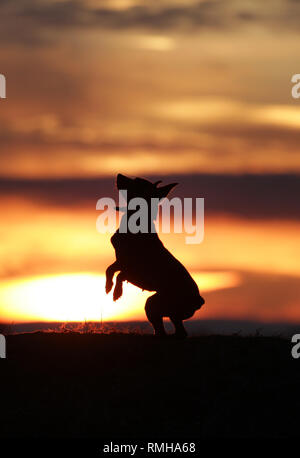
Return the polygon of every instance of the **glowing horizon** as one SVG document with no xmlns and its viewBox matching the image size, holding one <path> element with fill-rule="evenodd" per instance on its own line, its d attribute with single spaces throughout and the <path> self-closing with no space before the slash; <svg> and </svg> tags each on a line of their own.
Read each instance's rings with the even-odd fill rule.
<svg viewBox="0 0 300 458">
<path fill-rule="evenodd" d="M 146 299 L 155 292 L 144 292 L 130 284 L 124 284 L 124 290 L 122 298 L 113 303 L 112 294 L 105 295 L 105 276 L 87 272 L 80 273 L 27 277 L 0 282 L 0 315 L 5 322 L 10 321 L 24 322 L 43 321 L 71 322 L 119 320 L 118 321 L 145 319 L 144 306 Z M 202 272 L 194 275 L 194 277 L 203 292 L 234 287 L 240 282 L 237 274 L 232 272 Z"/>
</svg>

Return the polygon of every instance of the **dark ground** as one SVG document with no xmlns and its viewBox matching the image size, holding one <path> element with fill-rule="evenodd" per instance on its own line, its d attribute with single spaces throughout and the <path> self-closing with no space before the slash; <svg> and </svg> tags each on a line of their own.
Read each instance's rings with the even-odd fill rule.
<svg viewBox="0 0 300 458">
<path fill-rule="evenodd" d="M 298 419 L 300 410 L 300 361 L 292 358 L 290 341 L 277 337 L 206 336 L 189 338 L 185 341 L 167 340 L 158 340 L 149 335 L 125 334 L 109 334 L 49 333 L 38 332 L 26 334 L 12 335 L 7 336 L 7 360 L 0 360 L 1 376 L 1 438 L 42 438 L 136 438 L 187 438 L 191 440 L 214 437 L 299 437 Z"/>
</svg>

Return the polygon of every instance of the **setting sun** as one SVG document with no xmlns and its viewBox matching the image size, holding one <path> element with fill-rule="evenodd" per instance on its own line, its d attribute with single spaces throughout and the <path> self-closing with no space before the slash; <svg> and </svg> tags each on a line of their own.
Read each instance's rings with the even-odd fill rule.
<svg viewBox="0 0 300 458">
<path fill-rule="evenodd" d="M 136 320 L 144 319 L 144 305 L 147 298 L 152 292 L 142 291 L 130 284 L 125 283 L 123 295 L 117 302 L 113 302 L 112 295 L 105 295 L 105 277 L 92 273 L 67 274 L 25 278 L 21 280 L 13 280 L 2 282 L 0 292 L 0 313 L 5 321 L 73 321 L 128 320 L 132 319 Z M 233 287 L 240 282 L 236 274 L 228 272 L 205 272 L 194 276 L 202 292 L 224 288 Z"/>
</svg>

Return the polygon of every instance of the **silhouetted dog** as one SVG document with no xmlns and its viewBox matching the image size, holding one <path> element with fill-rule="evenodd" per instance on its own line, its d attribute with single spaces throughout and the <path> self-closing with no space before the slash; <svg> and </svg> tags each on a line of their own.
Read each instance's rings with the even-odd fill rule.
<svg viewBox="0 0 300 458">
<path fill-rule="evenodd" d="M 154 221 L 158 210 L 158 203 L 151 214 L 151 199 L 155 198 L 161 200 L 167 196 L 171 190 L 178 183 L 157 187 L 159 182 L 155 183 L 139 178 L 132 179 L 118 173 L 117 180 L 117 189 L 127 191 L 127 207 L 121 209 L 117 207 L 117 210 L 124 211 L 119 228 L 112 237 L 111 241 L 116 253 L 116 261 L 106 269 L 106 293 L 109 293 L 113 285 L 113 277 L 116 272 L 120 271 L 117 277 L 112 299 L 117 300 L 122 294 L 122 284 L 125 280 L 143 289 L 157 292 L 147 299 L 145 307 L 146 314 L 155 331 L 155 335 L 166 335 L 163 323 L 163 317 L 169 317 L 175 327 L 175 336 L 184 338 L 187 334 L 182 321 L 192 317 L 195 311 L 205 303 L 199 292 L 197 285 L 183 265 L 166 249 L 156 233 Z M 129 218 L 137 211 L 128 209 L 128 204 L 132 198 L 144 198 L 148 204 L 148 232 L 131 233 L 128 229 Z"/>
</svg>

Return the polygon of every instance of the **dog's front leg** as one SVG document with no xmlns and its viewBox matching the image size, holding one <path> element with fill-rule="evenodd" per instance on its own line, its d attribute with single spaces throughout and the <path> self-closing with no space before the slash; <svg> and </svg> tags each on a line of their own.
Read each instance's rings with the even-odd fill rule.
<svg viewBox="0 0 300 458">
<path fill-rule="evenodd" d="M 109 266 L 106 270 L 106 287 L 105 285 L 106 294 L 108 294 L 111 290 L 113 286 L 113 277 L 115 273 L 116 272 L 120 270 L 120 268 L 117 261 L 114 262 L 114 263 Z"/>
<path fill-rule="evenodd" d="M 113 300 L 115 301 L 119 299 L 122 295 L 123 291 L 123 281 L 126 279 L 123 273 L 121 271 L 116 278 L 116 284 L 113 293 Z"/>
</svg>

